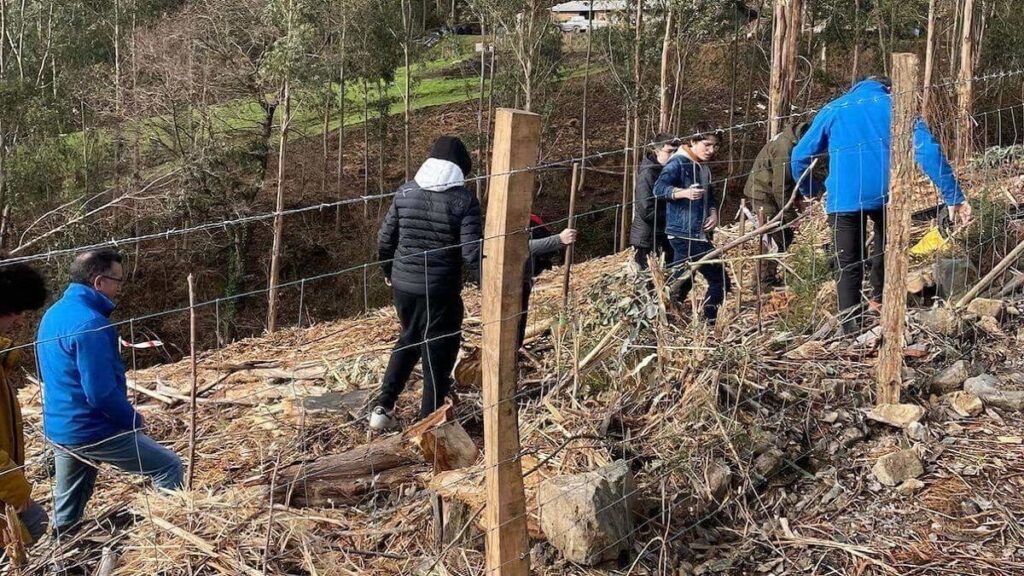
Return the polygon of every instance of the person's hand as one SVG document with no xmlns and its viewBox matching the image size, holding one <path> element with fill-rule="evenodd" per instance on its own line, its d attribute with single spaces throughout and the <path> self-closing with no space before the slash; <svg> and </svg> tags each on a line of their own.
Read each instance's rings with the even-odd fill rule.
<svg viewBox="0 0 1024 576">
<path fill-rule="evenodd" d="M 385 285 L 388 287 L 392 287 L 392 281 L 390 277 L 385 277 L 384 280 Z"/>
<path fill-rule="evenodd" d="M 701 186 L 696 183 L 685 189 L 678 189 L 673 193 L 673 197 L 678 200 L 683 199 L 687 199 L 693 201 L 700 200 L 704 195 L 705 191 Z"/>
<path fill-rule="evenodd" d="M 576 240 L 578 233 L 577 229 L 570 228 L 566 228 L 559 233 L 559 237 L 562 245 L 568 245 L 573 244 Z"/>
<path fill-rule="evenodd" d="M 718 223 L 718 215 L 717 210 L 712 210 L 709 215 L 704 221 L 703 230 L 706 231 L 710 231 L 717 227 Z"/>
<path fill-rule="evenodd" d="M 951 219 L 955 224 L 959 220 L 959 224 L 966 225 L 970 223 L 972 215 L 972 209 L 970 204 L 965 201 L 964 203 L 949 207 Z"/>
</svg>

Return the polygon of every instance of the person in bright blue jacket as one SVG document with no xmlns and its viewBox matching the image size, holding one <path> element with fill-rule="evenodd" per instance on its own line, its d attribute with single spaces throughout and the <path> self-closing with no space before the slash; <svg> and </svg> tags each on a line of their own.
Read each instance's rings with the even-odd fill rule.
<svg viewBox="0 0 1024 576">
<path fill-rule="evenodd" d="M 98 463 L 107 463 L 125 471 L 148 476 L 158 488 L 177 489 L 182 486 L 182 464 L 178 456 L 143 433 L 144 421 L 127 399 L 125 368 L 120 355 L 117 332 L 108 320 L 125 277 L 120 255 L 110 250 L 95 250 L 78 255 L 71 266 L 71 283 L 60 300 L 47 310 L 40 325 L 37 343 L 37 354 L 42 376 L 44 434 L 54 448 L 56 473 L 54 503 L 54 525 L 57 536 L 70 534 L 81 519 L 94 487 Z"/>
<path fill-rule="evenodd" d="M 713 250 L 711 234 L 718 224 L 718 205 L 708 162 L 713 159 L 721 143 L 720 135 L 705 123 L 699 123 L 696 128 L 695 135 L 689 138 L 665 166 L 654 185 L 654 197 L 666 203 L 666 218 L 665 229 L 674 257 L 671 266 L 678 267 L 687 262 L 697 260 Z M 710 326 L 716 323 L 718 310 L 730 285 L 728 276 L 720 263 L 701 264 L 697 269 L 708 282 L 708 290 L 702 304 L 704 319 Z M 678 294 L 681 300 L 685 299 L 691 287 L 691 282 L 686 281 Z"/>
<path fill-rule="evenodd" d="M 855 84 L 851 90 L 824 106 L 793 150 L 791 168 L 794 179 L 798 179 L 810 166 L 815 157 L 827 151 L 829 173 L 825 183 L 825 208 L 832 231 L 836 255 L 837 290 L 844 331 L 849 333 L 862 331 L 865 308 L 861 293 L 865 264 L 869 262 L 872 293 L 867 308 L 876 311 L 880 306 L 884 277 L 884 246 L 885 242 L 884 209 L 888 199 L 892 107 L 891 84 L 887 78 L 870 77 Z M 913 135 L 916 162 L 940 192 L 954 217 L 966 222 L 970 219 L 971 209 L 955 176 L 938 143 L 922 119 L 916 119 Z M 812 178 L 805 178 L 800 193 L 809 197 L 820 193 Z M 874 225 L 874 242 L 869 256 L 866 244 L 868 220 Z"/>
</svg>

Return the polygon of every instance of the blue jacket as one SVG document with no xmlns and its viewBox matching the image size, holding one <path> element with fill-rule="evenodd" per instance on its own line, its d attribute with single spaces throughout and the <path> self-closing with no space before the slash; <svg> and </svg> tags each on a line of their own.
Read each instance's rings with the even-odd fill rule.
<svg viewBox="0 0 1024 576">
<path fill-rule="evenodd" d="M 888 201 L 892 104 L 891 96 L 885 87 L 877 80 L 865 80 L 857 84 L 847 93 L 826 105 L 817 115 L 808 130 L 793 150 L 791 168 L 794 179 L 798 179 L 818 154 L 828 151 L 829 174 L 824 185 L 827 191 L 826 213 L 854 212 L 882 208 Z M 964 195 L 956 178 L 938 143 L 922 119 L 918 119 L 914 126 L 915 155 L 917 163 L 938 189 L 949 206 L 964 203 Z M 819 192 L 813 189 L 811 178 L 806 178 L 800 190 L 807 197 Z"/>
<path fill-rule="evenodd" d="M 654 196 L 666 202 L 666 214 L 665 233 L 671 237 L 699 240 L 706 240 L 707 236 L 703 229 L 704 222 L 712 210 L 717 209 L 717 203 L 711 180 L 711 173 L 707 167 L 697 163 L 684 153 L 678 153 L 664 167 L 654 186 Z M 688 199 L 672 199 L 673 188 L 688 188 L 695 183 L 705 188 L 705 194 L 700 200 L 692 201 Z"/>
<path fill-rule="evenodd" d="M 107 318 L 116 307 L 107 297 L 90 287 L 71 283 L 61 299 L 48 309 L 41 322 L 38 336 L 37 357 L 41 367 L 43 386 L 43 424 L 46 437 L 57 444 L 68 445 L 92 443 L 142 426 L 142 421 L 127 399 L 125 368 L 119 353 L 117 333 Z"/>
</svg>

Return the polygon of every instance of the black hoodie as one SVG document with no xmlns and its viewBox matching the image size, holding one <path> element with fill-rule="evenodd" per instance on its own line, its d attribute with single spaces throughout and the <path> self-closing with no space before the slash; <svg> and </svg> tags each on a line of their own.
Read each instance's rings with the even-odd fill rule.
<svg viewBox="0 0 1024 576">
<path fill-rule="evenodd" d="M 655 244 L 655 229 L 659 238 L 665 235 L 666 210 L 666 203 L 655 198 L 653 190 L 655 183 L 660 175 L 663 168 L 653 153 L 647 153 L 643 159 L 639 168 L 636 182 L 634 212 L 630 233 L 630 243 L 633 247 L 651 249 Z"/>
</svg>

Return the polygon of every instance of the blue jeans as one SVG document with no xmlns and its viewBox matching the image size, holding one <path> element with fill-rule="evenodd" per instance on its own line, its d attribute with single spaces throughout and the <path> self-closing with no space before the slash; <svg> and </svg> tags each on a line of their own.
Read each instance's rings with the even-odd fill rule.
<svg viewBox="0 0 1024 576">
<path fill-rule="evenodd" d="M 183 487 L 183 467 L 180 458 L 173 452 L 139 431 L 127 431 L 98 442 L 81 445 L 54 445 L 55 466 L 54 524 L 58 533 L 69 528 L 81 519 L 94 488 L 98 467 L 90 462 L 106 463 L 124 471 L 149 477 L 157 488 L 173 490 Z"/>
<path fill-rule="evenodd" d="M 713 324 L 717 319 L 718 309 L 724 301 L 725 294 L 730 288 L 730 280 L 722 264 L 701 264 L 696 270 L 708 281 L 708 289 L 702 304 L 704 319 Z M 673 272 L 673 276 L 677 276 L 685 272 L 689 267 L 681 267 L 685 263 L 699 259 L 714 249 L 713 245 L 708 241 L 673 238 L 669 240 L 675 256 L 671 266 L 679 268 Z M 692 288 L 692 279 L 687 279 L 680 288 L 678 295 L 680 301 L 684 301 Z"/>
</svg>

